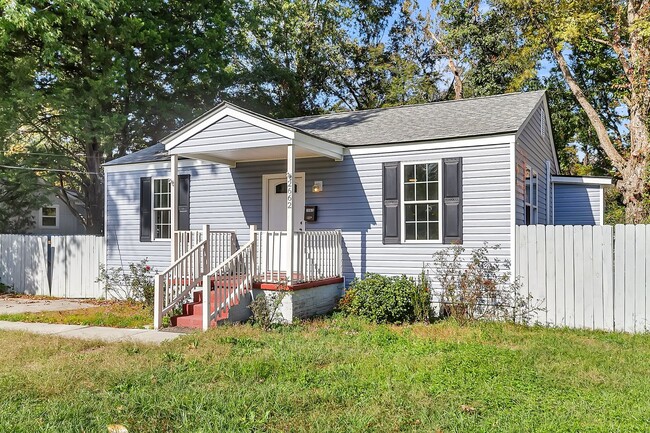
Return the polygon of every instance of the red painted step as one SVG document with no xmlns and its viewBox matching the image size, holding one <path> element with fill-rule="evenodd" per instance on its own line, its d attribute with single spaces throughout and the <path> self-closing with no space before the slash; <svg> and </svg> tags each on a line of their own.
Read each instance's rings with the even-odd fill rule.
<svg viewBox="0 0 650 433">
<path fill-rule="evenodd" d="M 203 291 L 195 291 L 193 295 L 193 302 L 182 305 L 182 315 L 171 317 L 171 325 L 175 326 L 193 328 L 202 328 L 203 322 L 203 302 L 202 304 L 203 296 Z M 217 317 L 217 322 L 228 319 L 228 312 L 223 312 Z M 214 301 L 215 293 L 213 289 L 211 292 L 210 301 L 212 304 Z M 240 299 L 234 299 L 232 305 L 237 305 Z M 210 326 L 215 326 L 214 322 Z"/>
</svg>

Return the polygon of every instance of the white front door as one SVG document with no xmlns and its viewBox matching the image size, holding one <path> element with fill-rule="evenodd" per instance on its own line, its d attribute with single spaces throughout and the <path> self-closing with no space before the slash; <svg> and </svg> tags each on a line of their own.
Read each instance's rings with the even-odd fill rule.
<svg viewBox="0 0 650 433">
<path fill-rule="evenodd" d="M 287 183 L 285 174 L 263 176 L 266 184 L 264 190 L 265 195 L 263 214 L 263 229 L 285 231 L 287 223 Z M 304 231 L 305 182 L 304 172 L 294 175 L 293 213 L 294 211 L 294 231 Z"/>
</svg>

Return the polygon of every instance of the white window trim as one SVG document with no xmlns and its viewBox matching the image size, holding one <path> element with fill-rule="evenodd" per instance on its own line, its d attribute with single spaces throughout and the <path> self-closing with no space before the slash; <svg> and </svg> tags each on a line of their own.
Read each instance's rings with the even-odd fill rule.
<svg viewBox="0 0 650 433">
<path fill-rule="evenodd" d="M 442 233 L 443 218 L 442 211 L 442 195 L 443 191 L 442 178 L 442 160 L 438 159 L 439 160 L 420 160 L 402 161 L 400 164 L 400 176 L 399 180 L 400 186 L 399 195 L 400 193 L 400 215 L 401 243 L 406 244 L 443 244 Z M 407 203 L 404 198 L 404 169 L 405 165 L 420 164 L 434 164 L 434 163 L 438 165 L 438 185 L 439 189 L 438 208 L 439 221 L 438 222 L 438 240 L 406 240 L 405 233 L 406 224 L 405 217 L 405 207 Z M 408 204 L 421 203 L 416 201 L 415 202 L 409 201 Z"/>
<path fill-rule="evenodd" d="M 39 210 L 38 227 L 41 229 L 58 229 L 59 227 L 60 207 L 59 205 L 43 205 Z M 54 208 L 56 211 L 55 218 L 55 225 L 53 226 L 49 226 L 43 225 L 43 208 Z M 51 216 L 48 217 L 51 218 Z"/>
<path fill-rule="evenodd" d="M 170 208 L 155 208 L 155 185 L 157 180 L 167 180 L 171 183 L 171 178 L 162 176 L 160 177 L 152 177 L 151 189 L 151 237 L 152 241 L 157 242 L 169 242 L 173 238 L 173 234 L 170 228 L 170 238 L 160 238 L 156 237 L 156 210 L 170 210 L 170 218 L 171 218 L 173 210 L 171 207 L 171 195 L 170 198 Z M 171 188 L 170 190 L 170 196 L 171 194 Z"/>
<path fill-rule="evenodd" d="M 525 224 L 529 225 L 537 225 L 539 222 L 539 176 L 537 172 L 530 166 L 526 164 L 524 174 L 524 220 Z M 528 200 L 531 198 L 527 195 L 526 174 L 527 171 L 530 171 L 531 175 L 531 184 L 533 178 L 536 178 L 535 187 L 536 191 L 535 192 L 536 203 L 534 204 Z M 531 223 L 527 224 L 526 217 L 526 208 L 529 204 L 531 207 Z M 532 192 L 532 184 L 531 186 L 531 194 Z"/>
</svg>

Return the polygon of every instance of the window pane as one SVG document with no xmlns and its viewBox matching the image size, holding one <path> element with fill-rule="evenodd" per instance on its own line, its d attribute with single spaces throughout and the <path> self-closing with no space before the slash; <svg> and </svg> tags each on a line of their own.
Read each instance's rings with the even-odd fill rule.
<svg viewBox="0 0 650 433">
<path fill-rule="evenodd" d="M 525 223 L 526 225 L 530 225 L 531 223 L 531 206 L 527 204 L 525 207 Z"/>
<path fill-rule="evenodd" d="M 417 239 L 420 240 L 427 240 L 428 238 L 427 232 L 428 230 L 428 224 L 426 223 L 417 223 Z"/>
<path fill-rule="evenodd" d="M 439 223 L 429 223 L 429 239 L 432 240 L 439 240 Z"/>
<path fill-rule="evenodd" d="M 438 186 L 438 182 L 432 182 L 428 183 L 428 200 L 438 200 L 438 190 L 439 190 Z"/>
<path fill-rule="evenodd" d="M 404 183 L 413 182 L 415 181 L 414 169 L 414 165 L 405 165 L 404 170 Z"/>
<path fill-rule="evenodd" d="M 415 199 L 419 201 L 422 200 L 427 200 L 427 190 L 426 188 L 427 184 L 425 183 L 417 183 L 416 186 L 416 195 Z"/>
<path fill-rule="evenodd" d="M 43 217 L 42 220 L 42 226 L 47 227 L 55 227 L 56 225 L 56 217 Z"/>
<path fill-rule="evenodd" d="M 437 204 L 430 204 L 432 205 L 428 205 L 428 219 L 430 222 L 435 221 L 439 221 L 439 209 Z"/>
<path fill-rule="evenodd" d="M 416 213 L 417 215 L 417 221 L 427 221 L 427 205 L 423 204 L 419 204 L 421 205 L 417 205 Z"/>
<path fill-rule="evenodd" d="M 415 221 L 415 209 L 416 205 L 406 205 L 405 208 L 405 220 L 406 222 L 410 222 Z"/>
<path fill-rule="evenodd" d="M 417 164 L 416 167 L 416 178 L 418 182 L 422 182 L 426 181 L 427 168 L 427 164 Z"/>
<path fill-rule="evenodd" d="M 43 207 L 42 210 L 42 215 L 45 217 L 56 217 L 56 208 L 52 207 Z"/>
<path fill-rule="evenodd" d="M 533 175 L 531 186 L 531 202 L 535 207 L 537 204 L 537 188 L 538 180 L 537 175 Z"/>
<path fill-rule="evenodd" d="M 436 164 L 427 164 L 427 180 L 430 181 L 437 181 L 438 179 L 438 165 Z"/>
<path fill-rule="evenodd" d="M 404 200 L 408 201 L 412 201 L 415 200 L 415 184 L 408 184 L 404 186 Z"/>
<path fill-rule="evenodd" d="M 408 240 L 415 240 L 415 223 L 407 223 L 405 227 L 406 227 L 405 232 L 405 239 Z"/>
<path fill-rule="evenodd" d="M 166 238 L 171 238 L 171 226 L 169 225 L 163 225 L 161 229 L 161 238 L 163 238 L 168 239 Z"/>
</svg>

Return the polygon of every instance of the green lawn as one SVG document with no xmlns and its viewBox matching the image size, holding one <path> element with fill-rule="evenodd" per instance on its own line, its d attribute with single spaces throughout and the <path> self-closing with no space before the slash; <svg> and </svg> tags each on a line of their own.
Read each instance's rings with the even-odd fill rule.
<svg viewBox="0 0 650 433">
<path fill-rule="evenodd" d="M 352 319 L 334 318 L 299 326 L 287 327 L 267 333 L 249 326 L 220 327 L 205 334 L 194 334 L 158 347 L 129 344 L 102 344 L 7 332 L 0 334 L 3 349 L 0 358 L 0 431 L 23 432 L 106 432 L 108 424 L 123 424 L 131 432 L 224 432 L 229 431 L 396 432 L 400 431 L 445 432 L 647 432 L 650 425 L 650 337 L 487 324 L 462 329 L 450 322 L 399 327 L 369 325 Z"/>
</svg>

